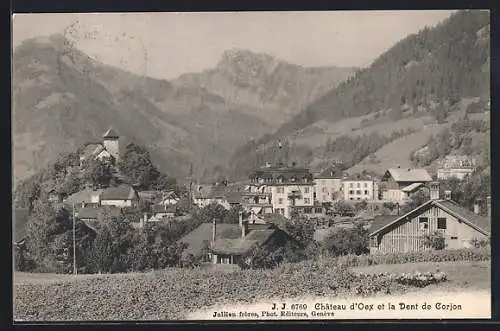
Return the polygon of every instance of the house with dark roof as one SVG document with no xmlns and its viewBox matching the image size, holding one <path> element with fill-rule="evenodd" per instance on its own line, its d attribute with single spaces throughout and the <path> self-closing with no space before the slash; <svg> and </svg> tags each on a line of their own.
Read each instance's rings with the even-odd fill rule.
<svg viewBox="0 0 500 331">
<path fill-rule="evenodd" d="M 207 254 L 213 264 L 237 264 L 255 247 L 260 246 L 267 250 L 272 251 L 289 243 L 297 247 L 301 246 L 297 241 L 292 238 L 284 231 L 275 225 L 270 223 L 260 224 L 252 224 L 247 221 L 243 221 L 243 217 L 240 213 L 240 220 L 239 224 L 226 224 L 215 222 L 202 224 L 197 228 L 179 240 L 179 243 L 188 244 L 185 253 L 197 256 Z"/>
<path fill-rule="evenodd" d="M 124 207 L 129 207 L 137 205 L 139 200 L 139 196 L 135 188 L 129 185 L 124 184 L 114 187 L 109 187 L 103 190 L 101 194 L 100 202 L 102 206 L 114 206 L 123 208 Z"/>
<path fill-rule="evenodd" d="M 107 206 L 105 207 L 87 207 L 81 208 L 75 212 L 75 218 L 80 220 L 84 222 L 86 226 L 95 231 L 98 225 L 99 214 L 100 215 L 105 212 L 109 212 L 111 217 L 115 217 L 116 218 L 122 215 L 122 211 L 120 208 L 112 206 Z"/>
<path fill-rule="evenodd" d="M 100 201 L 103 190 L 101 189 L 96 189 L 86 188 L 69 196 L 62 202 L 68 206 L 75 205 L 79 207 L 85 207 L 92 206 L 96 207 L 100 205 Z"/>
<path fill-rule="evenodd" d="M 333 202 L 341 197 L 342 193 L 342 184 L 343 172 L 339 168 L 334 166 L 330 166 L 322 171 L 322 172 L 315 176 L 315 183 L 314 194 L 315 200 L 321 203 Z"/>
<path fill-rule="evenodd" d="M 436 233 L 444 237 L 446 249 L 458 249 L 472 246 L 475 240 L 488 240 L 491 235 L 491 217 L 480 216 L 476 207 L 476 212 L 469 211 L 452 200 L 450 191 L 446 191 L 444 200 L 439 197 L 439 185 L 435 183 L 431 187 L 431 199 L 407 213 L 403 215 L 376 216 L 369 227 L 370 245 L 371 253 L 380 252 L 384 253 L 393 252 L 419 251 L 429 249 L 425 246 L 426 236 Z"/>
<path fill-rule="evenodd" d="M 28 222 L 29 216 L 29 208 L 15 208 L 13 212 L 13 244 L 19 247 L 24 245 L 25 240 L 26 236 L 26 227 Z"/>
<path fill-rule="evenodd" d="M 386 171 L 381 180 L 382 200 L 392 202 L 406 201 L 414 193 L 427 184 L 433 180 L 426 169 L 414 169 L 410 168 L 406 169 L 398 168 L 391 168 Z"/>
</svg>

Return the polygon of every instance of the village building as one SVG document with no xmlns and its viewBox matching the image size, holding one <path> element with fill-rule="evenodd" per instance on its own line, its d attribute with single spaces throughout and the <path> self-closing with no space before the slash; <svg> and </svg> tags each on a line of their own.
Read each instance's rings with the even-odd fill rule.
<svg viewBox="0 0 500 331">
<path fill-rule="evenodd" d="M 174 191 L 170 191 L 162 194 L 162 197 L 160 202 L 159 203 L 159 204 L 164 205 L 173 205 L 177 204 L 180 200 L 180 198 Z"/>
<path fill-rule="evenodd" d="M 107 206 L 105 207 L 86 207 L 78 209 L 75 213 L 75 218 L 83 221 L 86 226 L 95 232 L 97 232 L 99 221 L 99 216 L 105 213 L 109 213 L 110 217 L 117 218 L 123 215 L 123 213 L 121 209 L 117 207 L 111 206 Z"/>
<path fill-rule="evenodd" d="M 185 254 L 191 254 L 195 256 L 204 256 L 204 261 L 209 261 L 214 264 L 237 264 L 246 258 L 251 249 L 259 246 L 271 252 L 287 244 L 301 246 L 297 242 L 286 233 L 274 225 L 269 223 L 263 224 L 250 224 L 246 221 L 243 221 L 243 217 L 240 212 L 240 217 L 239 224 L 226 224 L 215 222 L 202 224 L 197 228 L 179 240 L 179 243 L 187 244 Z"/>
<path fill-rule="evenodd" d="M 451 191 L 445 191 L 445 196 L 442 200 L 439 195 L 439 183 L 434 182 L 430 184 L 431 199 L 407 213 L 403 215 L 388 215 L 375 217 L 369 229 L 370 243 L 370 252 L 378 253 L 420 251 L 430 249 L 425 246 L 426 237 L 436 233 L 444 237 L 445 249 L 457 249 L 471 247 L 475 241 L 489 240 L 491 235 L 491 207 L 488 202 L 488 217 L 479 215 L 479 208 L 475 207 L 476 212 L 472 212 L 454 202 L 451 198 Z"/>
<path fill-rule="evenodd" d="M 147 221 L 156 222 L 163 221 L 167 221 L 172 219 L 176 217 L 177 209 L 175 205 L 153 205 L 152 208 L 152 217 Z"/>
<path fill-rule="evenodd" d="M 241 204 L 243 208 L 246 212 L 250 213 L 250 217 L 254 220 L 261 220 L 263 215 L 273 212 L 273 208 L 271 196 L 272 188 L 264 184 L 256 182 L 246 183 L 241 193 Z"/>
<path fill-rule="evenodd" d="M 95 190 L 90 188 L 86 188 L 83 190 L 75 193 L 67 197 L 67 198 L 62 202 L 68 206 L 74 206 L 79 208 L 84 207 L 96 207 L 100 206 L 101 199 L 101 195 L 103 191 L 102 189 L 97 189 Z"/>
<path fill-rule="evenodd" d="M 312 213 L 314 204 L 314 181 L 313 176 L 308 169 L 296 167 L 293 163 L 291 167 L 280 164 L 274 166 L 268 165 L 255 171 L 249 176 L 251 185 L 259 184 L 265 187 L 260 189 L 267 194 L 270 192 L 270 199 L 273 210 L 273 212 L 281 214 L 287 218 L 290 218 L 293 210 L 297 207 L 304 210 L 305 213 Z M 265 196 L 269 200 L 269 195 Z"/>
<path fill-rule="evenodd" d="M 426 169 L 414 169 L 392 168 L 387 170 L 381 180 L 382 200 L 390 202 L 401 202 L 409 199 L 411 195 L 418 191 L 422 187 L 426 187 L 424 186 L 433 180 Z"/>
<path fill-rule="evenodd" d="M 469 156 L 463 155 L 450 155 L 445 157 L 445 159 L 440 162 L 437 169 L 437 180 L 445 180 L 455 178 L 462 180 L 467 176 L 471 175 L 475 171 L 476 167 L 476 162 L 474 158 Z"/>
<path fill-rule="evenodd" d="M 378 185 L 375 180 L 371 177 L 365 174 L 358 174 L 349 176 L 342 181 L 342 188 L 343 196 L 344 200 L 349 201 L 373 201 L 378 200 Z"/>
<path fill-rule="evenodd" d="M 103 206 L 114 206 L 122 208 L 125 207 L 132 207 L 137 206 L 139 200 L 139 196 L 135 188 L 129 185 L 122 184 L 122 185 L 115 187 L 109 187 L 103 190 L 100 197 L 100 204 Z"/>
<path fill-rule="evenodd" d="M 119 150 L 119 137 L 117 133 L 110 127 L 107 132 L 103 136 L 103 142 L 92 142 L 85 145 L 80 155 L 80 167 L 83 166 L 83 163 L 91 158 L 102 160 L 110 160 L 114 163 L 119 160 L 120 155 Z"/>
<path fill-rule="evenodd" d="M 343 173 L 338 167 L 331 166 L 326 169 L 322 172 L 315 176 L 315 187 L 314 191 L 315 195 L 315 200 L 321 203 L 332 203 L 337 200 L 342 198 L 342 183 Z"/>
<path fill-rule="evenodd" d="M 213 203 L 220 204 L 225 208 L 230 210 L 231 206 L 226 196 L 230 189 L 226 185 L 218 184 L 218 185 L 206 186 L 199 186 L 192 195 L 193 199 L 193 203 L 199 207 L 199 208 L 203 208 Z"/>
</svg>

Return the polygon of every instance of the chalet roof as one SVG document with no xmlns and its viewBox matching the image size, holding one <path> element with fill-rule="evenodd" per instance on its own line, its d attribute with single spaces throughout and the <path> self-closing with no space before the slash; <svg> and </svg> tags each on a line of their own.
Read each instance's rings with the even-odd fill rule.
<svg viewBox="0 0 500 331">
<path fill-rule="evenodd" d="M 241 193 L 237 192 L 227 192 L 226 195 L 225 195 L 228 202 L 228 203 L 233 204 L 241 203 Z"/>
<path fill-rule="evenodd" d="M 419 188 L 420 187 L 424 185 L 423 183 L 413 183 L 401 189 L 404 192 L 412 192 Z"/>
<path fill-rule="evenodd" d="M 384 176 L 385 177 L 391 176 L 397 182 L 424 182 L 422 183 L 433 181 L 427 170 L 423 169 L 411 169 L 393 168 L 389 168 Z"/>
<path fill-rule="evenodd" d="M 403 215 L 394 217 L 392 216 L 384 216 L 378 220 L 376 217 L 370 228 L 370 236 L 374 235 L 390 225 L 401 221 L 412 215 L 421 213 L 431 206 L 435 206 L 456 217 L 465 223 L 486 235 L 490 235 L 491 231 L 491 219 L 476 214 L 459 205 L 451 200 L 428 200 L 428 201 L 417 207 L 411 211 Z"/>
<path fill-rule="evenodd" d="M 212 237 L 213 223 L 204 223 L 183 237 L 177 242 L 187 244 L 186 253 L 196 255 L 198 255 L 202 250 L 204 241 L 211 243 L 212 241 Z M 220 239 L 237 239 L 241 240 L 241 229 L 239 224 L 233 224 L 217 223 L 216 236 L 216 241 Z M 259 231 L 269 229 L 273 226 L 270 224 L 248 224 L 248 236 L 254 231 Z"/>
<path fill-rule="evenodd" d="M 399 216 L 397 215 L 376 215 L 370 225 L 369 232 L 370 234 L 375 232 L 389 224 L 399 218 Z"/>
<path fill-rule="evenodd" d="M 451 200 L 441 200 L 435 201 L 435 205 L 436 205 L 449 212 L 455 216 L 463 220 L 469 222 L 480 229 L 489 234 L 491 231 L 491 219 L 474 213 L 463 207 Z"/>
<path fill-rule="evenodd" d="M 135 189 L 131 186 L 127 185 L 119 185 L 121 186 L 114 187 L 110 187 L 103 190 L 101 197 L 102 200 L 129 200 L 134 199 L 136 193 Z"/>
<path fill-rule="evenodd" d="M 292 178 L 295 178 L 300 181 L 300 179 L 307 178 L 313 179 L 313 176 L 307 168 L 289 167 L 284 167 L 275 167 L 261 168 L 254 171 L 250 174 L 249 178 L 252 179 L 260 178 L 267 179 L 275 179 L 282 178 L 286 182 L 291 181 Z"/>
<path fill-rule="evenodd" d="M 29 217 L 29 209 L 27 208 L 15 208 L 13 214 L 13 218 L 14 222 L 13 227 L 14 231 L 13 232 L 13 242 L 16 243 L 20 243 L 26 236 L 26 228 Z"/>
<path fill-rule="evenodd" d="M 104 150 L 105 150 L 104 146 L 100 143 L 88 143 L 83 149 L 81 153 L 80 157 L 84 159 L 87 159 L 102 152 Z"/>
<path fill-rule="evenodd" d="M 76 217 L 80 219 L 98 219 L 99 214 L 105 210 L 105 208 L 109 208 L 112 217 L 117 217 L 121 214 L 121 209 L 117 207 L 111 206 L 107 207 L 97 207 L 99 208 L 88 207 L 80 208 L 78 212 L 76 213 Z"/>
<path fill-rule="evenodd" d="M 64 202 L 68 204 L 76 203 L 76 204 L 84 202 L 91 202 L 92 200 L 92 196 L 99 195 L 101 195 L 103 191 L 102 189 L 95 190 L 89 189 L 91 188 L 87 188 L 83 190 L 75 193 L 69 196 Z"/>
<path fill-rule="evenodd" d="M 103 135 L 103 138 L 111 138 L 118 139 L 119 137 L 117 133 L 111 128 L 109 128 L 107 132 Z"/>
<path fill-rule="evenodd" d="M 362 174 L 353 174 L 348 176 L 348 177 L 343 180 L 347 181 L 373 181 L 373 178 L 370 176 L 366 174 L 360 173 Z"/>
<path fill-rule="evenodd" d="M 339 168 L 332 166 L 330 166 L 324 170 L 314 178 L 323 179 L 340 179 L 343 177 L 343 173 Z"/>
<path fill-rule="evenodd" d="M 161 213 L 175 213 L 177 209 L 178 208 L 174 205 L 153 205 L 152 208 L 152 210 L 154 214 Z"/>
<path fill-rule="evenodd" d="M 257 245 L 264 245 L 273 235 L 276 231 L 276 229 L 267 229 L 263 230 L 256 230 L 250 231 L 248 235 L 244 238 L 234 239 L 222 239 L 216 240 L 212 247 L 212 251 L 217 254 L 222 254 L 241 255 L 246 253 L 253 247 Z"/>
</svg>

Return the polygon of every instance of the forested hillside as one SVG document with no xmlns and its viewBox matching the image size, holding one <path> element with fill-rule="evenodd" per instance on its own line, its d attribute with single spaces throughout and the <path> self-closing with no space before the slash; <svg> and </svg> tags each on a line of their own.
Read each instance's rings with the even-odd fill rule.
<svg viewBox="0 0 500 331">
<path fill-rule="evenodd" d="M 292 148 L 287 156 L 299 163 L 320 167 L 339 158 L 344 164 L 353 165 L 388 143 L 402 130 L 407 136 L 411 133 L 427 137 L 427 133 L 439 129 L 441 125 L 456 119 L 451 113 L 462 111 L 469 101 L 479 97 L 482 110 L 487 110 L 483 106 L 489 101 L 490 81 L 490 36 L 489 13 L 485 11 L 460 11 L 434 28 L 427 28 L 402 40 L 374 61 L 370 67 L 358 71 L 355 75 L 307 107 L 273 134 L 266 135 L 257 141 L 251 142 L 235 153 L 231 166 L 236 176 L 245 176 L 247 165 L 256 166 L 272 157 L 278 140 L 287 141 Z M 331 146 L 350 146 L 356 146 L 359 155 L 344 155 Z M 421 147 L 428 142 L 424 137 Z M 411 156 L 406 149 L 406 160 Z"/>
</svg>

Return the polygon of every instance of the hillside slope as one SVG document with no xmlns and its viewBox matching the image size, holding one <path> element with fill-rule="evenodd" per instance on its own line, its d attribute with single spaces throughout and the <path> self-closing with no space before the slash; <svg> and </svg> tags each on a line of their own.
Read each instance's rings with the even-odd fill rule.
<svg viewBox="0 0 500 331">
<path fill-rule="evenodd" d="M 221 96 L 227 100 L 247 107 L 246 109 L 256 116 L 272 124 L 279 125 L 288 120 L 308 104 L 321 97 L 328 91 L 354 74 L 356 68 L 328 67 L 304 67 L 276 59 L 266 54 L 257 54 L 243 49 L 233 49 L 225 52 L 215 68 L 199 73 L 191 73 L 182 75 L 172 82 L 180 86 L 200 87 Z"/>
<path fill-rule="evenodd" d="M 291 161 L 320 168 L 333 161 L 342 161 L 349 168 L 385 145 L 411 133 L 415 134 L 434 122 L 454 122 L 454 117 L 448 115 L 460 109 L 459 101 L 480 98 L 482 104 L 489 101 L 490 81 L 489 63 L 490 59 L 489 13 L 482 11 L 460 11 L 434 28 L 427 28 L 402 40 L 374 61 L 370 67 L 359 71 L 355 75 L 311 104 L 291 120 L 280 127 L 274 134 L 270 134 L 239 149 L 232 158 L 231 166 L 236 177 L 243 177 L 250 167 L 258 166 L 275 158 L 276 142 L 280 139 L 289 146 L 285 154 Z M 388 154 L 402 150 L 407 155 L 400 157 L 395 155 L 395 160 L 408 159 L 411 151 L 401 147 L 404 140 L 393 144 L 397 149 L 388 148 Z M 342 146 L 352 142 L 352 151 L 341 152 Z M 401 136 L 391 138 L 392 133 Z M 352 136 L 362 137 L 354 141 Z M 367 146 L 358 146 L 359 142 Z M 418 141 L 424 142 L 425 137 Z"/>
<path fill-rule="evenodd" d="M 243 108 L 201 88 L 176 86 L 164 80 L 153 79 L 129 73 L 97 62 L 73 47 L 69 41 L 60 35 L 27 40 L 15 50 L 13 60 L 13 167 L 15 180 L 21 179 L 41 169 L 59 153 L 72 151 L 89 141 L 98 140 L 108 127 L 112 126 L 123 138 L 123 145 L 129 141 L 134 141 L 150 149 L 152 157 L 162 170 L 182 180 L 189 170 L 189 163 L 193 161 L 197 177 L 202 177 L 207 170 L 227 160 L 233 150 L 250 139 L 255 138 L 269 131 L 270 126 Z"/>
</svg>

